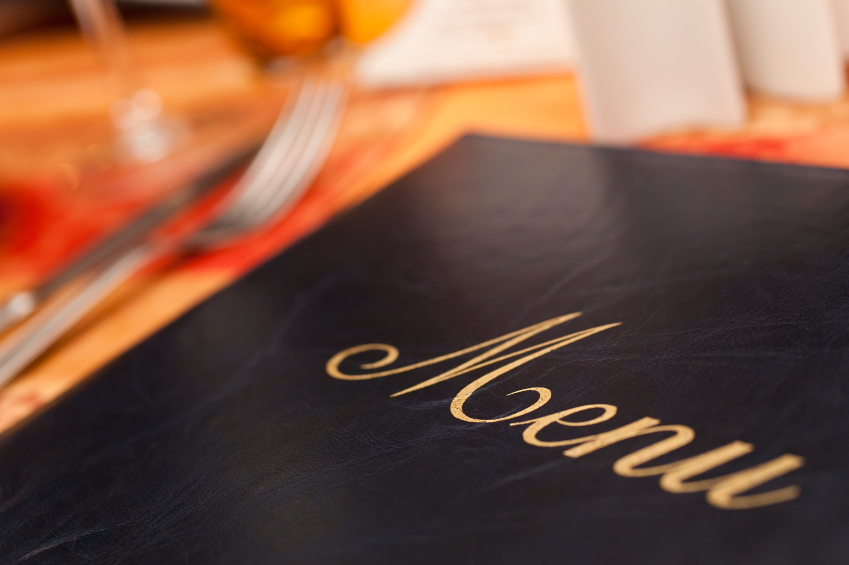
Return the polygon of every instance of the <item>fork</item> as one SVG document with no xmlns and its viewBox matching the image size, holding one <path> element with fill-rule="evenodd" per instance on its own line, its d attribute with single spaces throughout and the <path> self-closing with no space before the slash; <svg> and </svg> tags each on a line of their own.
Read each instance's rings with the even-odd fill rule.
<svg viewBox="0 0 849 565">
<path fill-rule="evenodd" d="M 86 278 L 33 316 L 0 342 L 0 386 L 4 385 L 37 358 L 62 335 L 114 290 L 145 266 L 166 254 L 181 250 L 197 251 L 225 246 L 238 237 L 272 223 L 287 213 L 314 180 L 326 159 L 338 131 L 350 88 L 344 80 L 308 78 L 303 81 L 289 111 L 282 111 L 268 137 L 242 177 L 207 224 L 193 234 L 148 238 L 120 249 L 90 271 Z"/>
</svg>

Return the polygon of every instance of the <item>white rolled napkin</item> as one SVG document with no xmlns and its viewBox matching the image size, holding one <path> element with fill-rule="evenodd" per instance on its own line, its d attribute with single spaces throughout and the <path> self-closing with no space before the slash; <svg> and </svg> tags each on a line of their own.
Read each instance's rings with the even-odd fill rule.
<svg viewBox="0 0 849 565">
<path fill-rule="evenodd" d="M 620 143 L 674 128 L 708 125 L 738 125 L 745 118 L 745 106 L 723 0 L 567 0 L 572 25 L 584 102 L 593 137 L 599 141 Z"/>
<path fill-rule="evenodd" d="M 841 96 L 845 89 L 843 63 L 833 0 L 728 0 L 729 13 L 745 83 L 755 90 L 768 94 L 806 101 L 832 100 Z"/>
<path fill-rule="evenodd" d="M 832 6 L 834 13 L 835 21 L 842 52 L 844 58 L 849 57 L 849 0 L 832 0 Z"/>
</svg>

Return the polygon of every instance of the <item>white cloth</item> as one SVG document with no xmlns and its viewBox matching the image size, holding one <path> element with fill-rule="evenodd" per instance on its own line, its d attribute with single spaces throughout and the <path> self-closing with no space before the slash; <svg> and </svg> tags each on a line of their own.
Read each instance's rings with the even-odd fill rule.
<svg viewBox="0 0 849 565">
<path fill-rule="evenodd" d="M 845 88 L 843 61 L 832 0 L 728 0 L 729 15 L 737 46 L 741 70 L 745 83 L 753 89 L 767 94 L 806 101 L 832 100 L 841 96 Z"/>
<path fill-rule="evenodd" d="M 691 126 L 739 124 L 745 117 L 745 107 L 723 0 L 568 0 L 575 36 L 582 91 L 587 115 L 594 138 L 603 142 L 621 143 L 669 129 Z"/>
<path fill-rule="evenodd" d="M 372 87 L 436 83 L 449 81 L 562 70 L 569 67 L 573 57 L 569 28 L 563 0 L 417 0 L 401 22 L 365 50 L 358 63 L 357 72 L 360 83 Z"/>
</svg>

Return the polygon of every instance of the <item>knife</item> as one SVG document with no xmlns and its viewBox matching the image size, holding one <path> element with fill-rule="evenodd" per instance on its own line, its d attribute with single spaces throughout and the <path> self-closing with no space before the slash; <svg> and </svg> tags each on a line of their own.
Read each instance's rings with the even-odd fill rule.
<svg viewBox="0 0 849 565">
<path fill-rule="evenodd" d="M 212 169 L 201 174 L 182 189 L 139 215 L 123 228 L 109 236 L 81 255 L 50 278 L 35 288 L 16 292 L 0 305 L 0 333 L 28 317 L 53 294 L 74 280 L 115 256 L 138 245 L 149 234 L 183 212 L 189 209 L 210 193 L 226 178 L 248 163 L 256 154 L 261 144 L 257 142 L 240 149 Z"/>
</svg>

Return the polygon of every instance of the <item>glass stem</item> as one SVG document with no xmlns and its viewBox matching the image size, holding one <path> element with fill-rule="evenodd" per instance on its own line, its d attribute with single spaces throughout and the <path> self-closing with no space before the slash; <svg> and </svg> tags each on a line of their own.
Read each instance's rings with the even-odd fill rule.
<svg viewBox="0 0 849 565">
<path fill-rule="evenodd" d="M 85 37 L 94 48 L 105 65 L 108 72 L 118 87 L 122 98 L 131 98 L 134 93 L 142 88 L 142 83 L 131 56 L 127 34 L 119 13 L 112 0 L 69 0 L 79 25 Z"/>
<path fill-rule="evenodd" d="M 175 143 L 178 127 L 162 119 L 162 99 L 156 91 L 145 87 L 129 48 L 128 36 L 119 12 L 112 0 L 69 0 L 76 18 L 85 37 L 99 55 L 118 90 L 118 96 L 111 110 L 112 120 L 118 131 L 119 152 L 133 159 L 145 161 L 156 161 L 167 155 Z"/>
</svg>

